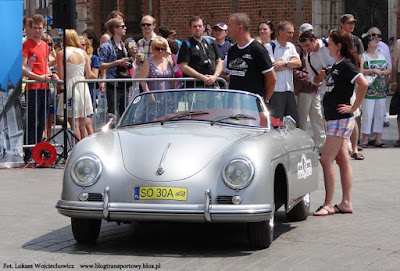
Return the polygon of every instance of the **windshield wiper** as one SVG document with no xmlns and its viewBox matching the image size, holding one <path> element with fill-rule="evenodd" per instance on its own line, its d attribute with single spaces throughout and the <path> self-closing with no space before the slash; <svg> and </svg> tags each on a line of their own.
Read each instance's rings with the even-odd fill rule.
<svg viewBox="0 0 400 271">
<path fill-rule="evenodd" d="M 209 112 L 205 111 L 190 111 L 186 112 L 183 112 L 177 115 L 169 117 L 161 121 L 161 125 L 163 125 L 165 121 L 177 120 L 184 117 L 196 115 L 209 114 Z"/>
<path fill-rule="evenodd" d="M 236 120 L 243 119 L 251 119 L 256 120 L 256 118 L 255 117 L 250 115 L 242 114 L 238 113 L 240 114 L 237 114 L 229 116 L 225 116 L 215 120 L 211 121 L 211 125 L 213 125 L 218 122 L 220 122 L 227 119 L 232 119 Z"/>
</svg>

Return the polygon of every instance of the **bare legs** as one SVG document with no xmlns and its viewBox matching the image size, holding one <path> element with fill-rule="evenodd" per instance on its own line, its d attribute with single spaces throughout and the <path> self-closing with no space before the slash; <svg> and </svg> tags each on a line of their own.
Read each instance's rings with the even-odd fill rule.
<svg viewBox="0 0 400 271">
<path fill-rule="evenodd" d="M 319 216 L 335 212 L 335 208 L 333 206 L 333 201 L 335 186 L 335 170 L 333 162 L 336 160 L 336 162 L 339 166 L 341 179 L 343 196 L 342 201 L 339 205 L 339 208 L 344 211 L 352 211 L 351 196 L 351 191 L 353 179 L 353 174 L 349 159 L 347 142 L 344 138 L 333 136 L 327 136 L 325 144 L 320 161 L 323 168 L 324 180 L 326 196 L 323 206 L 323 208 L 313 214 Z"/>
<path fill-rule="evenodd" d="M 358 153 L 358 145 L 359 133 L 359 129 L 357 121 L 356 120 L 355 125 L 353 131 L 350 137 L 351 145 L 352 143 L 352 148 L 351 155 L 355 153 Z"/>
</svg>

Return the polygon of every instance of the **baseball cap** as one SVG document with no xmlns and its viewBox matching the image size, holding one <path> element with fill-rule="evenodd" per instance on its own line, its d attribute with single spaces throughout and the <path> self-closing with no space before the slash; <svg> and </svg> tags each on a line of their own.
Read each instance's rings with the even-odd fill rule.
<svg viewBox="0 0 400 271">
<path fill-rule="evenodd" d="M 351 22 L 355 22 L 357 21 L 352 14 L 345 14 L 340 17 L 340 22 L 342 23 Z"/>
<path fill-rule="evenodd" d="M 227 30 L 227 25 L 224 23 L 218 23 L 214 25 L 213 28 L 216 28 L 217 27 L 221 29 L 222 30 Z"/>
<path fill-rule="evenodd" d="M 308 23 L 303 23 L 299 28 L 299 32 L 303 32 L 311 30 L 314 30 L 312 25 Z"/>
</svg>

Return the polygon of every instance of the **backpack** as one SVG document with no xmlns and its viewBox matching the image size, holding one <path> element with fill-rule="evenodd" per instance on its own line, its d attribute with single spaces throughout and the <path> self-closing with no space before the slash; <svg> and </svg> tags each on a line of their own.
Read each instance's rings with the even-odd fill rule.
<svg viewBox="0 0 400 271">
<path fill-rule="evenodd" d="M 276 46 L 276 44 L 272 41 L 268 43 L 271 45 L 273 54 L 274 54 Z"/>
</svg>

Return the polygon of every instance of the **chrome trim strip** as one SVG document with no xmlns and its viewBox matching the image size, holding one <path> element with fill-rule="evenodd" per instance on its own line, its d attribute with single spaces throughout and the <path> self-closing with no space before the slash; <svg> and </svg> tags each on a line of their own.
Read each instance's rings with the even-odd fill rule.
<svg viewBox="0 0 400 271">
<path fill-rule="evenodd" d="M 104 208 L 104 203 L 98 202 L 84 202 L 59 200 L 56 206 L 58 212 L 64 215 L 74 217 L 83 217 L 100 216 L 97 218 L 112 219 L 118 217 L 122 217 L 134 219 L 141 218 L 151 218 L 151 216 L 160 217 L 164 218 L 168 217 L 173 220 L 179 217 L 190 216 L 188 217 L 197 216 L 204 222 L 204 218 L 208 221 L 215 221 L 227 220 L 232 221 L 242 221 L 242 218 L 247 221 L 252 218 L 261 218 L 273 212 L 272 204 L 233 205 L 211 205 L 209 200 L 211 199 L 211 193 L 208 195 L 206 190 L 205 197 L 205 203 L 208 202 L 208 204 L 165 204 L 121 203 L 112 203 L 108 202 L 107 208 Z M 109 200 L 109 192 L 105 192 L 105 199 Z M 104 217 L 104 209 L 107 213 Z M 205 218 L 207 216 L 210 220 Z"/>
<path fill-rule="evenodd" d="M 208 189 L 205 191 L 204 206 L 204 217 L 207 222 L 211 222 L 211 216 L 210 212 L 211 206 L 211 191 L 212 190 Z"/>
<path fill-rule="evenodd" d="M 168 143 L 168 144 L 161 158 L 157 171 L 158 174 L 161 175 L 164 173 L 164 168 L 163 163 L 169 148 L 170 148 L 171 143 Z"/>
<path fill-rule="evenodd" d="M 310 202 L 310 193 L 307 194 L 302 196 L 294 200 L 290 203 L 288 208 L 287 208 L 286 212 L 288 212 L 295 206 L 300 202 L 304 199 L 303 198 L 305 199 L 307 205 L 308 204 L 309 206 Z"/>
<path fill-rule="evenodd" d="M 107 186 L 104 191 L 104 195 L 103 208 L 103 213 L 104 219 L 108 220 L 109 218 L 109 206 L 110 188 L 111 187 Z"/>
</svg>

